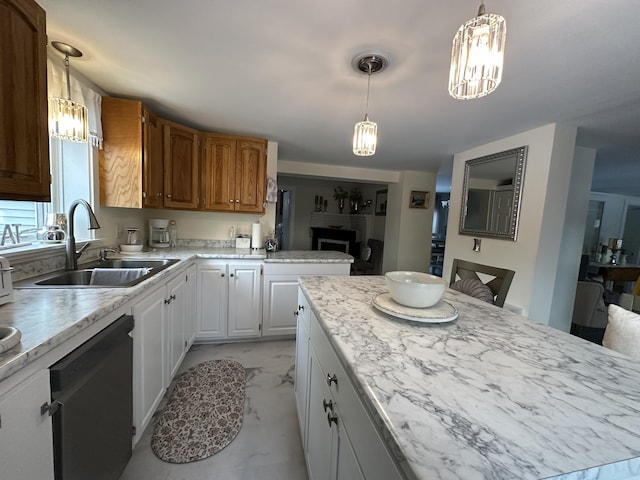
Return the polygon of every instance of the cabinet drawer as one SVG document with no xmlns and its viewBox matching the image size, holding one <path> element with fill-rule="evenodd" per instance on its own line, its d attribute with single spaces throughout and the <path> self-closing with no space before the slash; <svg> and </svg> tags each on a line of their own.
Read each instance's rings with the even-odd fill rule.
<svg viewBox="0 0 640 480">
<path fill-rule="evenodd" d="M 337 381 L 331 383 L 330 388 L 342 427 L 346 430 L 361 469 L 366 479 L 382 479 L 386 480 L 403 478 L 377 430 L 340 362 L 326 335 L 320 326 L 314 314 L 311 314 L 310 331 L 311 343 L 316 355 L 325 379 L 334 375 Z"/>
</svg>

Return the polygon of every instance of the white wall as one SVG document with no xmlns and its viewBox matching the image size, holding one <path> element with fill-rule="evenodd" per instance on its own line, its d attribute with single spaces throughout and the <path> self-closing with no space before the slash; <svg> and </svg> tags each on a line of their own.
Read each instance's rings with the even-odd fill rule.
<svg viewBox="0 0 640 480">
<path fill-rule="evenodd" d="M 388 195 L 388 204 L 386 220 L 385 247 L 385 254 L 383 260 L 383 272 L 394 270 L 405 270 L 427 272 L 430 263 L 431 243 L 431 231 L 434 210 L 436 179 L 436 174 L 428 172 L 405 171 L 401 173 L 399 183 L 390 185 Z M 429 205 L 427 209 L 415 208 L 410 208 L 410 195 L 413 190 L 430 192 Z"/>
<path fill-rule="evenodd" d="M 459 258 L 479 263 L 512 269 L 516 273 L 507 298 L 507 303 L 521 308 L 526 315 L 540 323 L 550 324 L 551 318 L 551 306 L 554 301 L 554 288 L 562 288 L 577 277 L 577 265 L 575 271 L 566 271 L 566 267 L 558 268 L 561 254 L 566 251 L 575 250 L 578 266 L 582 243 L 581 239 L 577 245 L 563 245 L 563 238 L 569 238 L 574 242 L 573 236 L 565 233 L 565 218 L 575 213 L 570 209 L 575 208 L 569 201 L 569 193 L 572 183 L 571 173 L 574 155 L 576 129 L 551 124 L 487 144 L 455 155 L 454 160 L 444 268 L 444 278 L 450 278 L 452 258 Z M 523 185 L 518 238 L 516 242 L 487 238 L 483 238 L 481 252 L 472 252 L 473 237 L 461 235 L 457 232 L 460 218 L 461 200 L 465 161 L 470 159 L 518 147 L 528 145 L 528 154 Z M 573 296 L 558 298 L 554 308 L 563 319 L 570 318 L 573 305 Z M 575 186 L 576 194 L 589 188 L 579 182 Z M 584 233 L 584 222 L 580 234 Z"/>
<path fill-rule="evenodd" d="M 412 172 L 392 171 L 343 166 L 313 164 L 289 161 L 278 161 L 278 174 L 310 176 L 345 181 L 354 181 L 388 185 L 387 204 L 387 212 L 385 220 L 385 241 L 382 272 L 400 269 L 427 271 L 429 263 L 431 246 L 431 227 L 433 219 L 433 204 L 435 197 L 436 173 L 426 172 Z M 430 191 L 430 207 L 426 209 L 409 209 L 409 196 L 411 190 Z"/>
</svg>

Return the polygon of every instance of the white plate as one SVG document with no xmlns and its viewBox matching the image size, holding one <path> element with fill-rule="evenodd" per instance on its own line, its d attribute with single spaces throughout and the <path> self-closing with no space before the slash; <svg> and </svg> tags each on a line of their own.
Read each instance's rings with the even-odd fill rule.
<svg viewBox="0 0 640 480">
<path fill-rule="evenodd" d="M 433 306 L 425 308 L 416 308 L 408 307 L 398 304 L 393 300 L 388 292 L 375 295 L 372 300 L 372 305 L 377 309 L 383 312 L 398 318 L 425 323 L 441 323 L 450 322 L 458 318 L 457 308 L 445 301 L 441 300 Z"/>
</svg>

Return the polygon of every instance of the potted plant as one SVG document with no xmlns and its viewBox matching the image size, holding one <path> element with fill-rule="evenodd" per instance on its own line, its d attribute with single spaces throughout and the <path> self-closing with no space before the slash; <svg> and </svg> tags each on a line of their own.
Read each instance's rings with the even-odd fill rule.
<svg viewBox="0 0 640 480">
<path fill-rule="evenodd" d="M 348 197 L 348 192 L 344 190 L 341 186 L 338 186 L 334 188 L 334 193 L 333 198 L 338 202 L 339 212 L 343 213 L 345 199 Z"/>
<path fill-rule="evenodd" d="M 363 196 L 362 193 L 358 187 L 355 187 L 350 190 L 349 195 L 350 205 L 351 209 L 351 213 L 358 213 L 361 204 L 363 200 Z"/>
</svg>

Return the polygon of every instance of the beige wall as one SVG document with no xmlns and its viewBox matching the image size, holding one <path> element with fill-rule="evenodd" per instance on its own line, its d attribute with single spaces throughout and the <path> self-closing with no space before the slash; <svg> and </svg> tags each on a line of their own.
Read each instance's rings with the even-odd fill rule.
<svg viewBox="0 0 640 480">
<path fill-rule="evenodd" d="M 518 308 L 535 321 L 568 330 L 573 306 L 573 294 L 580 256 L 586 215 L 586 205 L 571 203 L 569 192 L 582 198 L 589 189 L 594 156 L 588 152 L 574 152 L 576 129 L 551 124 L 481 146 L 455 155 L 454 160 L 444 268 L 444 278 L 449 279 L 453 257 L 511 269 L 516 272 L 506 303 Z M 483 238 L 481 252 L 472 252 L 473 237 L 458 234 L 464 166 L 466 160 L 518 147 L 528 145 L 528 155 L 523 185 L 518 238 L 516 242 Z M 576 165 L 585 175 L 572 175 L 575 155 Z M 575 221 L 567 222 L 573 214 Z M 581 229 L 580 236 L 574 233 Z"/>
</svg>

